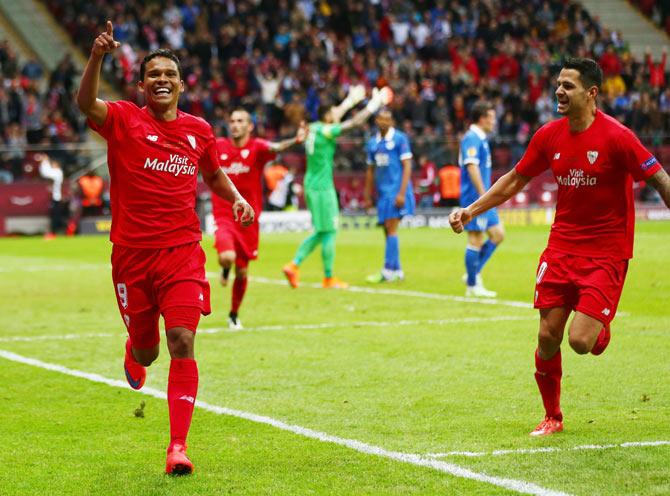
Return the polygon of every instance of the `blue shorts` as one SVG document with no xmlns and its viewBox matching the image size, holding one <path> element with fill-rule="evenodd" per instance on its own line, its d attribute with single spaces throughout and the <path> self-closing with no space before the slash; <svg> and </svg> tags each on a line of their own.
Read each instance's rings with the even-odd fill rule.
<svg viewBox="0 0 670 496">
<path fill-rule="evenodd" d="M 396 207 L 395 202 L 396 196 L 380 196 L 377 203 L 378 217 L 378 224 L 384 224 L 385 220 L 395 218 L 400 219 L 407 215 L 413 215 L 415 211 L 415 199 L 412 191 L 408 190 L 405 200 L 405 205 L 401 208 Z"/>
<path fill-rule="evenodd" d="M 500 223 L 496 207 L 475 218 L 463 227 L 467 231 L 484 232 Z"/>
</svg>

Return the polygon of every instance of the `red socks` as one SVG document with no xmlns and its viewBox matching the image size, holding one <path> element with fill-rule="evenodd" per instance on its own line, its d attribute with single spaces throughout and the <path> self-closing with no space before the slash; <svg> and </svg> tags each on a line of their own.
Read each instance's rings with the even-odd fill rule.
<svg viewBox="0 0 670 496">
<path fill-rule="evenodd" d="M 174 444 L 178 444 L 185 445 L 187 436 L 191 422 L 198 386 L 198 370 L 196 361 L 194 359 L 182 358 L 173 358 L 171 361 L 169 374 L 167 391 L 170 423 L 170 432 L 171 438 L 169 452 Z"/>
<path fill-rule="evenodd" d="M 563 417 L 560 408 L 560 389 L 562 373 L 561 356 L 560 348 L 553 357 L 548 360 L 542 360 L 539 356 L 537 350 L 535 353 L 535 363 L 536 367 L 535 378 L 539 388 L 547 416 L 561 421 Z"/>
<path fill-rule="evenodd" d="M 248 279 L 247 277 L 238 277 L 236 276 L 234 280 L 232 291 L 232 300 L 231 313 L 237 314 L 240 307 L 246 291 Z"/>
</svg>

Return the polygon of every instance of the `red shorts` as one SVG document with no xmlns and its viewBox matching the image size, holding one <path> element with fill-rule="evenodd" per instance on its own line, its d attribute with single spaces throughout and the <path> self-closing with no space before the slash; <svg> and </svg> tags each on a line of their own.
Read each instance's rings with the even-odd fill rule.
<svg viewBox="0 0 670 496">
<path fill-rule="evenodd" d="M 112 252 L 112 276 L 119 309 L 135 348 L 150 348 L 159 343 L 158 321 L 161 314 L 166 318 L 166 310 L 175 319 L 183 321 L 184 308 L 194 308 L 204 315 L 210 314 L 210 287 L 205 275 L 205 255 L 199 242 L 160 249 L 143 249 L 114 245 Z M 195 332 L 197 321 L 191 330 Z"/>
<path fill-rule="evenodd" d="M 257 222 L 245 227 L 231 219 L 217 218 L 215 221 L 217 227 L 215 233 L 215 242 L 214 246 L 218 253 L 226 251 L 235 251 L 236 255 L 236 265 L 242 268 L 246 268 L 249 261 L 256 259 L 258 255 L 259 237 L 259 226 Z"/>
<path fill-rule="evenodd" d="M 628 260 L 583 257 L 546 249 L 541 256 L 537 271 L 534 308 L 543 308 L 566 307 L 590 316 L 605 324 L 609 324 L 615 316 L 628 268 Z"/>
</svg>

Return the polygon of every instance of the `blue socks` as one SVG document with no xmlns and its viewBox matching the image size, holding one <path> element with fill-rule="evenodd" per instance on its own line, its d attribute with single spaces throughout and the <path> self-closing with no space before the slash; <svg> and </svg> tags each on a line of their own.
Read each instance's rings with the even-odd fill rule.
<svg viewBox="0 0 670 496">
<path fill-rule="evenodd" d="M 391 270 L 400 270 L 399 247 L 399 240 L 397 235 L 386 236 L 386 238 L 384 268 Z"/>
<path fill-rule="evenodd" d="M 481 248 L 479 256 L 479 271 L 481 271 L 486 263 L 489 259 L 497 247 L 498 246 L 489 239 L 484 244 Z"/>
<path fill-rule="evenodd" d="M 476 248 L 472 246 L 468 245 L 466 248 L 465 257 L 465 264 L 467 275 L 467 285 L 471 287 L 476 285 L 476 277 L 479 272 L 480 268 L 480 259 L 481 253 L 480 249 Z"/>
</svg>

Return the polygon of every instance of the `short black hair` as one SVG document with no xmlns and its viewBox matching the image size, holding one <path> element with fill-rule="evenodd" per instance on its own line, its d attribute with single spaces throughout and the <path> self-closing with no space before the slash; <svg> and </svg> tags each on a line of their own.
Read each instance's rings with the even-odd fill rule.
<svg viewBox="0 0 670 496">
<path fill-rule="evenodd" d="M 171 50 L 167 49 L 156 49 L 151 52 L 145 56 L 141 64 L 140 69 L 140 81 L 143 81 L 144 79 L 146 64 L 151 60 L 158 57 L 162 57 L 167 58 L 171 60 L 176 64 L 179 74 L 180 79 L 183 79 L 182 74 L 182 70 L 181 65 L 179 59 L 175 53 Z"/>
<path fill-rule="evenodd" d="M 321 104 L 318 106 L 317 113 L 318 118 L 319 122 L 324 120 L 327 113 L 332 109 L 333 105 L 329 103 L 324 103 L 326 104 Z"/>
<path fill-rule="evenodd" d="M 471 118 L 473 123 L 477 123 L 482 117 L 485 117 L 488 112 L 495 109 L 491 102 L 481 100 L 474 103 L 471 109 Z"/>
<path fill-rule="evenodd" d="M 233 113 L 238 112 L 244 112 L 248 117 L 249 122 L 253 122 L 253 118 L 251 112 L 242 106 L 237 106 L 229 113 L 231 117 Z"/>
<path fill-rule="evenodd" d="M 566 57 L 563 64 L 563 69 L 572 69 L 578 71 L 580 75 L 580 80 L 585 88 L 589 88 L 595 86 L 600 90 L 603 78 L 603 72 L 599 65 L 593 59 L 577 57 Z"/>
</svg>

